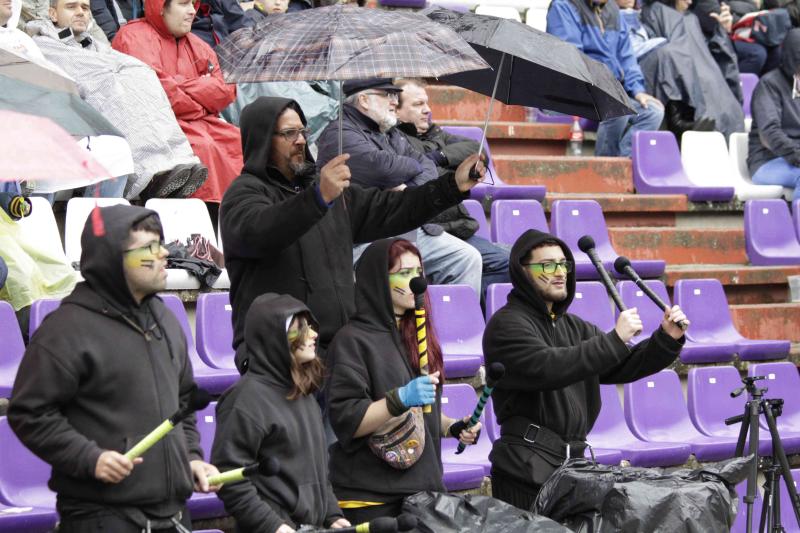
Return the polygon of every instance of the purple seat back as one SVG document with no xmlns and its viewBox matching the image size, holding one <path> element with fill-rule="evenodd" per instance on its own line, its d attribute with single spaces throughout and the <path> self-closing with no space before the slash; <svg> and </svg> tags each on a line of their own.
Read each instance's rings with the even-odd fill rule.
<svg viewBox="0 0 800 533">
<path fill-rule="evenodd" d="M 792 362 L 779 362 L 750 364 L 748 371 L 748 376 L 766 376 L 766 380 L 757 382 L 758 386 L 769 388 L 764 398 L 782 398 L 784 402 L 783 414 L 777 419 L 779 428 L 790 427 L 794 431 L 800 431 L 800 381 L 797 366 Z"/>
<path fill-rule="evenodd" d="M 732 366 L 705 366 L 690 368 L 688 374 L 687 387 L 688 407 L 690 418 L 695 427 L 701 432 L 708 435 L 732 435 L 738 431 L 738 426 L 727 426 L 723 423 L 726 418 L 742 414 L 746 400 L 746 393 L 735 398 L 730 397 L 730 392 L 742 386 L 739 370 Z"/>
<path fill-rule="evenodd" d="M 592 281 L 586 282 L 577 282 L 575 296 L 568 310 L 569 313 L 576 315 L 599 328 L 602 332 L 607 332 L 614 328 L 615 324 L 615 320 L 609 297 L 605 288 L 600 282 Z"/>
<path fill-rule="evenodd" d="M 754 90 L 759 81 L 759 77 L 755 74 L 749 73 L 740 73 L 740 82 L 743 98 L 743 110 L 746 118 L 751 118 L 751 103 Z"/>
<path fill-rule="evenodd" d="M 596 438 L 601 435 L 603 441 L 618 441 L 627 442 L 637 440 L 630 431 L 626 423 L 623 410 L 619 398 L 616 385 L 602 385 L 601 383 L 600 388 L 601 400 L 602 404 L 600 412 L 587 438 L 588 443 L 593 445 L 593 434 Z"/>
<path fill-rule="evenodd" d="M 800 199 L 792 201 L 792 213 L 794 225 L 796 233 L 798 240 L 800 240 Z"/>
<path fill-rule="evenodd" d="M 623 301 L 628 308 L 636 307 L 643 324 L 643 329 L 641 334 L 630 340 L 636 344 L 647 338 L 659 327 L 663 317 L 663 313 L 659 307 L 632 281 L 628 280 L 617 282 L 617 289 L 621 296 Z M 661 280 L 646 280 L 645 282 L 668 306 L 670 301 L 667 292 L 666 288 Z M 616 314 L 618 317 L 619 313 L 617 310 Z"/>
<path fill-rule="evenodd" d="M 617 256 L 610 242 L 607 226 L 603 215 L 601 206 L 595 200 L 555 200 L 551 206 L 551 218 L 550 225 L 552 233 L 564 241 L 572 251 L 578 267 L 588 265 L 586 271 L 595 274 L 591 277 L 597 278 L 596 273 L 587 255 L 578 248 L 578 240 L 584 235 L 589 235 L 594 239 L 598 255 L 608 270 Z M 581 274 L 579 267 L 578 278 L 584 278 Z"/>
<path fill-rule="evenodd" d="M 482 355 L 482 337 L 485 326 L 478 297 L 470 286 L 462 285 L 430 285 L 428 289 L 431 305 L 431 316 L 444 356 L 451 355 Z"/>
<path fill-rule="evenodd" d="M 542 205 L 537 200 L 495 200 L 491 206 L 491 241 L 513 245 L 524 232 L 530 229 L 535 229 L 549 234 L 549 230 Z"/>
<path fill-rule="evenodd" d="M 632 160 L 634 185 L 637 193 L 686 193 L 693 185 L 684 171 L 677 142 L 673 133 L 669 131 L 635 131 L 632 138 Z"/>
<path fill-rule="evenodd" d="M 443 388 L 442 403 L 442 413 L 454 419 L 461 419 L 472 414 L 477 402 L 477 394 L 471 385 L 462 383 L 456 384 L 445 384 Z M 490 465 L 488 457 L 492 447 L 491 439 L 485 437 L 485 430 L 483 436 L 476 445 L 468 446 L 462 454 L 454 455 L 458 444 L 456 440 L 451 438 L 443 438 L 441 444 L 441 457 L 444 462 L 455 462 L 471 464 L 478 464 L 484 466 L 486 475 L 489 475 Z M 485 411 L 480 418 L 481 425 L 485 426 Z"/>
<path fill-rule="evenodd" d="M 380 0 L 380 5 L 390 7 L 415 8 L 424 8 L 426 4 L 426 0 Z"/>
<path fill-rule="evenodd" d="M 0 398 L 6 398 L 10 396 L 16 374 L 25 349 L 23 339 L 14 310 L 8 302 L 0 300 L 0 338 L 2 342 L 0 346 Z"/>
<path fill-rule="evenodd" d="M 17 438 L 11 429 L 6 417 L 0 417 L 0 457 L 4 458 L 0 462 L 0 501 L 7 504 L 22 507 L 30 506 L 51 509 L 55 508 L 55 494 L 48 488 L 47 484 L 51 471 L 50 466 L 31 453 Z"/>
<path fill-rule="evenodd" d="M 211 366 L 216 368 L 235 369 L 234 358 L 235 353 L 232 347 L 233 330 L 231 316 L 232 312 L 228 293 L 206 293 L 198 295 L 196 314 L 197 351 L 200 357 Z"/>
<path fill-rule="evenodd" d="M 747 479 L 735 487 L 739 503 L 735 520 L 730 533 L 746 533 L 747 529 L 746 516 L 746 507 L 743 498 L 746 494 L 747 486 Z M 763 500 L 758 488 L 755 492 L 755 499 L 753 507 L 753 521 L 754 531 L 758 529 L 759 519 L 761 511 Z M 787 524 L 792 522 L 783 522 Z"/>
<path fill-rule="evenodd" d="M 196 423 L 198 432 L 200 436 L 200 442 L 203 452 L 204 459 L 209 462 L 214 439 L 216 427 L 216 410 L 217 402 L 215 401 L 210 403 L 207 407 L 200 411 L 196 412 Z"/>
<path fill-rule="evenodd" d="M 691 322 L 691 326 L 686 332 L 686 339 L 700 343 L 736 343 L 743 338 L 734 327 L 727 300 L 721 283 L 715 279 L 698 279 L 694 280 L 678 280 L 674 287 L 674 303 L 680 306 Z"/>
<path fill-rule="evenodd" d="M 480 202 L 473 199 L 462 200 L 462 204 L 466 209 L 471 217 L 478 221 L 479 225 L 476 235 L 490 241 L 492 240 L 489 229 L 489 225 L 487 222 L 485 212 Z"/>
<path fill-rule="evenodd" d="M 488 321 L 494 313 L 506 304 L 508 296 L 512 289 L 512 283 L 496 283 L 488 286 L 486 293 L 486 321 L 488 324 Z"/>
<path fill-rule="evenodd" d="M 29 337 L 32 338 L 34 333 L 42 323 L 45 317 L 58 308 L 61 302 L 60 299 L 41 299 L 33 302 L 30 309 L 29 328 Z"/>
<path fill-rule="evenodd" d="M 569 115 L 549 113 L 535 107 L 535 121 L 542 123 L 567 124 L 573 124 L 573 117 Z M 580 116 L 579 120 L 579 124 L 584 131 L 597 131 L 598 122 Z"/>
<path fill-rule="evenodd" d="M 678 375 L 672 370 L 664 370 L 624 386 L 624 405 L 625 417 L 629 427 L 636 436 L 647 441 L 676 442 L 688 442 L 700 435 L 691 423 Z"/>
<path fill-rule="evenodd" d="M 746 202 L 744 214 L 744 231 L 747 254 L 751 264 L 760 266 L 800 264 L 800 246 L 788 206 L 783 199 L 769 199 L 765 200 L 750 200 Z"/>
<path fill-rule="evenodd" d="M 789 492 L 783 479 L 781 479 L 780 488 L 780 507 L 781 521 L 787 531 L 795 532 L 800 531 L 798 527 L 797 520 L 793 510 L 793 504 Z M 791 470 L 791 474 L 796 489 L 800 489 L 800 471 L 796 470 Z"/>
</svg>

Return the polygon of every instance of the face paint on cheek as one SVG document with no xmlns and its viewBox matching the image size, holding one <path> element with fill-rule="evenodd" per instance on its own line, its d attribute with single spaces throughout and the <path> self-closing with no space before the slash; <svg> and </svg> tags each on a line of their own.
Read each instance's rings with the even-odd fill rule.
<svg viewBox="0 0 800 533">
<path fill-rule="evenodd" d="M 400 295 L 405 295 L 408 293 L 410 280 L 407 276 L 404 276 L 396 274 L 389 274 L 389 282 L 390 290 Z"/>
<path fill-rule="evenodd" d="M 124 255 L 124 265 L 129 268 L 139 268 L 141 267 L 150 269 L 154 269 L 156 257 L 147 249 L 136 249 Z"/>
<path fill-rule="evenodd" d="M 549 283 L 551 279 L 551 278 L 543 273 L 541 273 L 536 275 L 537 279 L 538 279 L 544 283 Z"/>
</svg>

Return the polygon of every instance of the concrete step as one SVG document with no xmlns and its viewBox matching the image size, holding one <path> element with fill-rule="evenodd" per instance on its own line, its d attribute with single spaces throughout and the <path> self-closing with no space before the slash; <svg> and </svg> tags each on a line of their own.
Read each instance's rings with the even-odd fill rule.
<svg viewBox="0 0 800 533">
<path fill-rule="evenodd" d="M 633 193 L 631 160 L 625 158 L 597 157 L 539 156 L 499 155 L 494 157 L 495 166 L 502 179 L 509 184 L 528 185 L 545 185 L 549 193 Z"/>
<path fill-rule="evenodd" d="M 717 279 L 723 284 L 729 303 L 734 305 L 755 304 L 782 304 L 790 301 L 790 295 L 787 276 L 800 275 L 800 266 L 754 266 L 743 264 L 736 264 L 672 265 L 668 264 L 665 274 L 666 283 L 670 291 L 678 279 L 695 279 L 712 278 Z"/>
<path fill-rule="evenodd" d="M 746 337 L 756 339 L 767 339 L 790 340 L 794 343 L 800 342 L 800 303 L 774 303 L 770 304 L 742 304 L 730 306 L 733 320 L 740 333 Z"/>
<path fill-rule="evenodd" d="M 690 212 L 690 203 L 685 195 L 653 195 L 621 193 L 548 193 L 543 204 L 545 211 L 549 213 L 552 202 L 559 200 L 595 200 L 601 205 L 608 227 L 675 227 L 678 214 Z"/>
<path fill-rule="evenodd" d="M 570 126 L 566 124 L 553 124 L 529 122 L 491 121 L 487 129 L 487 136 L 492 156 L 505 155 L 552 155 L 561 156 L 565 155 L 568 141 L 570 137 Z M 483 128 L 484 121 L 452 120 L 437 120 L 436 123 L 442 126 L 463 126 Z"/>
<path fill-rule="evenodd" d="M 453 86 L 438 85 L 430 85 L 427 89 L 432 115 L 435 121 L 449 120 L 468 121 L 484 120 L 488 111 L 490 98 L 481 94 Z M 491 121 L 501 121 L 524 122 L 526 118 L 526 108 L 519 106 L 507 106 L 496 100 L 492 107 Z"/>
<path fill-rule="evenodd" d="M 614 249 L 621 255 L 638 259 L 663 259 L 670 265 L 685 264 L 746 263 L 744 231 L 740 229 L 723 229 L 715 228 L 689 229 L 658 227 L 611 227 L 609 233 Z"/>
</svg>

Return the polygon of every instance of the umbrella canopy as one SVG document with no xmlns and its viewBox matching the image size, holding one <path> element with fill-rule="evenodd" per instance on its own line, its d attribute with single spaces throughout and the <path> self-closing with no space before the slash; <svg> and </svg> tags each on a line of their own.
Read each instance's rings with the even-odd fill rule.
<svg viewBox="0 0 800 533">
<path fill-rule="evenodd" d="M 4 124 L 0 131 L 0 160 L 4 161 L 0 168 L 0 182 L 21 181 L 36 182 L 36 191 L 46 192 L 86 186 L 112 177 L 91 155 L 87 150 L 79 146 L 74 138 L 50 119 L 9 111 L 0 110 L 0 123 Z M 44 186 L 39 182 L 47 182 Z"/>
<path fill-rule="evenodd" d="M 496 85 L 495 98 L 506 104 L 532 106 L 597 120 L 601 120 L 635 113 L 628 105 L 629 99 L 623 88 L 607 67 L 583 54 L 573 45 L 517 21 L 468 13 L 459 13 L 441 8 L 430 8 L 421 12 L 431 19 L 452 29 L 471 45 L 494 70 L 462 72 L 442 77 L 442 81 L 491 96 Z"/>
<path fill-rule="evenodd" d="M 375 77 L 433 77 L 489 67 L 474 50 L 450 29 L 414 12 L 375 10 L 341 4 L 279 15 L 271 15 L 255 26 L 236 31 L 215 49 L 227 82 L 247 82 L 331 80 L 361 79 Z"/>
<path fill-rule="evenodd" d="M 0 74 L 48 89 L 62 91 L 78 95 L 78 91 L 76 83 L 64 73 L 56 71 L 44 65 L 18 55 L 8 50 L 0 48 Z"/>
</svg>

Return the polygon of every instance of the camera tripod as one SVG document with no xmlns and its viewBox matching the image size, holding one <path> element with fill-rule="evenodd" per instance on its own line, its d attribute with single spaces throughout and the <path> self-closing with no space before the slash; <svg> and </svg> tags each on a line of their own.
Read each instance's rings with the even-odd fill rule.
<svg viewBox="0 0 800 533">
<path fill-rule="evenodd" d="M 743 456 L 745 444 L 749 432 L 749 448 L 748 453 L 754 456 L 747 482 L 747 492 L 743 499 L 747 508 L 746 523 L 746 533 L 752 533 L 753 506 L 756 494 L 759 459 L 758 451 L 759 441 L 759 414 L 763 414 L 770 432 L 772 445 L 772 455 L 770 460 L 766 461 L 764 503 L 761 514 L 759 526 L 759 533 L 780 533 L 786 531 L 781 524 L 779 483 L 782 476 L 788 490 L 797 523 L 800 525 L 800 501 L 791 474 L 790 468 L 776 424 L 776 418 L 782 413 L 783 399 L 767 399 L 763 396 L 769 389 L 756 387 L 755 382 L 766 379 L 764 375 L 742 378 L 744 386 L 731 392 L 731 397 L 737 397 L 747 390 L 749 397 L 742 414 L 725 420 L 725 425 L 741 424 L 736 450 L 736 457 Z"/>
</svg>

